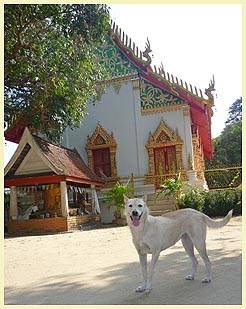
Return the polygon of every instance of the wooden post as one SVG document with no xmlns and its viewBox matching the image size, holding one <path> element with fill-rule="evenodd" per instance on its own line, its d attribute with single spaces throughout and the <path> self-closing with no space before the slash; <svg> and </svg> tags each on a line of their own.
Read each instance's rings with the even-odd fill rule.
<svg viewBox="0 0 246 309">
<path fill-rule="evenodd" d="M 14 220 L 17 220 L 18 213 L 17 200 L 17 195 L 16 186 L 12 186 L 11 188 L 10 186 L 10 218 Z"/>
<path fill-rule="evenodd" d="M 66 181 L 61 181 L 60 183 L 61 199 L 61 204 L 62 216 L 67 217 L 68 217 L 69 213 L 68 203 L 68 199 L 67 190 Z"/>
</svg>

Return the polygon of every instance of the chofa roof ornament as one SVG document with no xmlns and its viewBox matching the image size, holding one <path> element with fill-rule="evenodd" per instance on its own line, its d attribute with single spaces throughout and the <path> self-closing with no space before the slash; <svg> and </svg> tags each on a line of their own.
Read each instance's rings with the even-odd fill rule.
<svg viewBox="0 0 246 309">
<path fill-rule="evenodd" d="M 212 78 L 209 83 L 209 87 L 205 89 L 205 94 L 207 95 L 208 99 L 212 104 L 213 106 L 214 104 L 214 95 L 211 93 L 216 90 L 215 87 L 215 81 L 214 76 L 213 74 Z"/>
<path fill-rule="evenodd" d="M 152 50 L 150 46 L 150 43 L 148 38 L 147 36 L 147 41 L 145 45 L 145 49 L 143 53 L 143 55 L 147 60 L 148 64 L 152 63 L 151 62 L 151 56 L 149 55 Z"/>
</svg>

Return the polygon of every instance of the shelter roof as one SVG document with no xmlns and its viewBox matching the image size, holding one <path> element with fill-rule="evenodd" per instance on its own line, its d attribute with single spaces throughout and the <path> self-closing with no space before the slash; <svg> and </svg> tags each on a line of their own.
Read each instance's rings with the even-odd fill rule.
<svg viewBox="0 0 246 309">
<path fill-rule="evenodd" d="M 19 144 L 14 154 L 5 169 L 5 178 L 25 177 L 26 176 L 37 175 L 37 171 L 33 170 L 32 164 L 27 162 L 25 168 L 23 165 L 28 158 L 26 158 L 28 154 L 33 156 L 37 156 L 38 160 L 36 160 L 34 164 L 38 164 L 40 170 L 48 171 L 54 174 L 69 177 L 70 181 L 74 181 L 79 180 L 80 183 L 84 181 L 87 184 L 103 185 L 103 180 L 92 171 L 89 168 L 85 163 L 76 149 L 71 149 L 57 145 L 38 136 L 31 134 L 28 128 L 26 127 Z M 22 172 L 26 171 L 26 174 Z M 20 170 L 22 166 L 22 171 Z"/>
</svg>

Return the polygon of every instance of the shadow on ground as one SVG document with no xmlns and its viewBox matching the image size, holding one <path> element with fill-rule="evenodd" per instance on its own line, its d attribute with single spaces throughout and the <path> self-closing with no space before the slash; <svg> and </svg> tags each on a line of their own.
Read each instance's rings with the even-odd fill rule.
<svg viewBox="0 0 246 309">
<path fill-rule="evenodd" d="M 190 262 L 184 251 L 180 247 L 180 251 L 166 254 L 163 252 L 157 265 L 152 292 L 148 295 L 135 293 L 135 288 L 141 279 L 140 272 L 140 267 L 138 262 L 114 265 L 114 267 L 100 268 L 100 275 L 94 277 L 90 282 L 86 282 L 85 277 L 89 274 L 81 273 L 73 273 L 51 277 L 47 276 L 44 281 L 21 289 L 9 286 L 5 288 L 5 304 L 56 304 L 60 305 L 65 304 L 184 304 L 241 304 L 242 300 L 241 291 L 242 287 L 241 282 L 241 254 L 221 249 L 209 250 L 209 254 L 212 264 L 213 281 L 209 284 L 202 284 L 201 280 L 203 276 L 204 266 L 199 257 L 199 262 L 197 275 L 195 281 L 185 281 L 184 278 L 188 271 L 190 266 Z M 88 272 L 92 271 L 88 268 Z"/>
</svg>

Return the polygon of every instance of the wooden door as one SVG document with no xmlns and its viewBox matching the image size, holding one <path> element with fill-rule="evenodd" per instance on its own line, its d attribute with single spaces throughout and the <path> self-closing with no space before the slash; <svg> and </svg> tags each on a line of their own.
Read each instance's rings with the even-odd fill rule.
<svg viewBox="0 0 246 309">
<path fill-rule="evenodd" d="M 109 148 L 101 148 L 103 149 L 99 149 L 93 150 L 93 160 L 94 172 L 98 175 L 100 176 L 100 169 L 106 176 L 110 177 L 111 175 L 111 167 L 110 156 L 110 152 Z"/>
<path fill-rule="evenodd" d="M 176 159 L 176 155 L 175 146 L 170 146 L 166 147 L 156 148 L 154 150 L 155 173 L 157 175 L 165 175 L 172 174 L 176 173 L 177 168 Z"/>
</svg>

